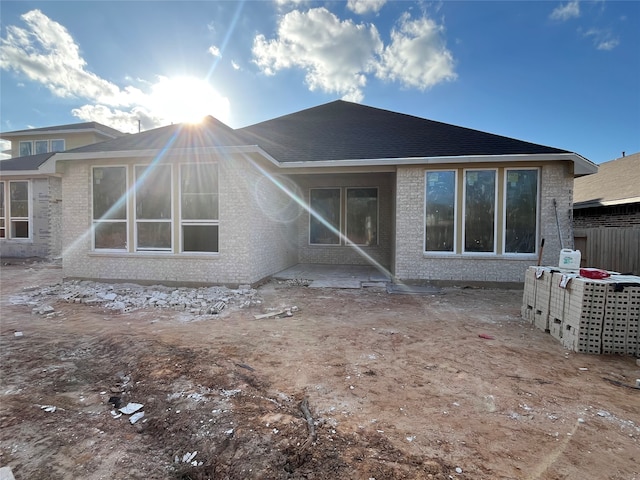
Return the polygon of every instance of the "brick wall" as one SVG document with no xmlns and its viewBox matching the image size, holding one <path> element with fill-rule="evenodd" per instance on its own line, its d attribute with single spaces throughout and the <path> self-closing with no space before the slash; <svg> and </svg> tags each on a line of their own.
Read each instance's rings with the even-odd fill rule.
<svg viewBox="0 0 640 480">
<path fill-rule="evenodd" d="M 64 167 L 62 187 L 65 200 L 63 207 L 64 239 L 65 250 L 63 263 L 64 277 L 154 282 L 227 284 L 254 283 L 268 275 L 296 263 L 294 252 L 286 240 L 294 237 L 292 224 L 267 215 L 257 204 L 261 201 L 270 201 L 277 197 L 281 199 L 278 189 L 270 182 L 257 183 L 262 176 L 257 174 L 254 165 L 247 159 L 239 156 L 225 159 L 210 158 L 219 164 L 220 205 L 219 218 L 219 254 L 171 254 L 129 252 L 115 253 L 91 252 L 91 233 L 90 165 L 86 163 L 67 163 Z M 118 164 L 132 163 L 141 164 L 140 160 L 122 160 Z"/>
<path fill-rule="evenodd" d="M 425 167 L 400 167 L 397 172 L 396 241 L 395 277 L 401 281 L 430 280 L 461 281 L 523 282 L 527 266 L 537 264 L 537 255 L 522 256 L 457 254 L 446 255 L 428 254 L 423 253 L 424 229 Z M 557 265 L 561 246 L 553 201 L 555 198 L 563 246 L 567 248 L 573 248 L 572 220 L 571 216 L 573 179 L 572 164 L 565 162 L 556 162 L 542 164 L 540 179 L 540 233 L 545 242 L 542 265 Z"/>
<path fill-rule="evenodd" d="M 579 209 L 574 209 L 574 228 L 611 227 L 628 227 L 640 225 L 640 203 L 630 204 L 632 205 L 611 206 L 607 206 Z"/>
</svg>

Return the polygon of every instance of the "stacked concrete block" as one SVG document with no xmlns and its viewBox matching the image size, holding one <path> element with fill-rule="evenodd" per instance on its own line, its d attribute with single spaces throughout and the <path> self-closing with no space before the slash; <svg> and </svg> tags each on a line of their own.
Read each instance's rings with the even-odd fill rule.
<svg viewBox="0 0 640 480">
<path fill-rule="evenodd" d="M 584 278 L 574 272 L 546 269 L 541 277 L 536 275 L 536 270 L 540 271 L 539 267 L 530 267 L 525 276 L 525 290 L 522 309 L 523 317 L 536 325 L 539 329 L 547 331 L 567 348 L 576 352 L 594 354 L 626 354 L 640 356 L 640 277 L 613 275 L 607 279 L 599 280 Z M 546 275 L 547 281 L 541 281 Z"/>
</svg>

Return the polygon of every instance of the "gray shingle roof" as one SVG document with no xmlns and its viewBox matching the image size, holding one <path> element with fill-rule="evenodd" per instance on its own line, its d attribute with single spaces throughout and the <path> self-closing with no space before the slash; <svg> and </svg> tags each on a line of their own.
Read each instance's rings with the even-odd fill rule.
<svg viewBox="0 0 640 480">
<path fill-rule="evenodd" d="M 14 131 L 0 133 L 0 138 L 4 138 L 6 136 L 14 136 L 36 134 L 40 133 L 45 134 L 69 131 L 84 130 L 97 130 L 109 136 L 116 137 L 127 135 L 120 131 L 97 122 L 83 122 L 79 123 L 51 126 L 38 128 L 18 130 Z"/>
<path fill-rule="evenodd" d="M 571 153 L 563 150 L 408 115 L 339 100 L 235 130 L 212 117 L 197 125 L 181 124 L 171 125 L 70 150 L 65 153 L 81 153 L 127 151 L 173 148 L 187 148 L 258 145 L 279 162 L 439 157 L 544 154 Z"/>
<path fill-rule="evenodd" d="M 233 129 L 214 118 L 210 116 L 198 124 L 177 124 L 161 127 L 147 131 L 73 149 L 67 150 L 66 153 L 126 151 L 162 149 L 166 147 L 171 148 L 193 148 L 223 146 L 235 146 L 244 145 L 243 141 L 235 134 Z"/>
<path fill-rule="evenodd" d="M 54 152 L 45 153 L 27 156 L 17 157 L 6 159 L 0 161 L 0 172 L 17 171 L 27 171 L 31 170 L 35 171 L 47 160 L 54 155 Z"/>
<path fill-rule="evenodd" d="M 236 130 L 250 143 L 259 145 L 280 162 L 328 160 L 457 156 L 570 153 L 565 150 L 539 145 L 523 141 L 408 115 L 339 100 Z"/>
<path fill-rule="evenodd" d="M 574 208 L 585 208 L 603 205 L 616 205 L 639 202 L 640 194 L 640 152 L 600 164 L 598 168 L 598 173 L 575 179 L 574 184 Z"/>
</svg>

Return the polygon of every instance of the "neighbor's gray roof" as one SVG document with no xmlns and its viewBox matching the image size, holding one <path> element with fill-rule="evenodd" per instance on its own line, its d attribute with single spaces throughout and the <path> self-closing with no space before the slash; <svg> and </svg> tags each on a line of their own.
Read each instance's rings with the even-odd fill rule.
<svg viewBox="0 0 640 480">
<path fill-rule="evenodd" d="M 466 156 L 571 153 L 567 151 L 417 117 L 339 100 L 273 119 L 237 130 L 250 144 L 256 144 L 280 162 L 339 160 L 385 158 L 446 157 Z"/>
<path fill-rule="evenodd" d="M 600 164 L 598 169 L 598 173 L 576 179 L 574 183 L 574 208 L 585 208 L 610 205 L 617 205 L 640 202 L 640 152 Z"/>
<path fill-rule="evenodd" d="M 30 129 L 26 129 L 0 133 L 0 138 L 31 135 L 40 133 L 45 134 L 67 133 L 77 131 L 88 131 L 95 130 L 100 132 L 109 137 L 120 137 L 126 135 L 125 133 L 97 122 L 85 122 L 79 123 L 52 126 Z"/>
<path fill-rule="evenodd" d="M 55 152 L 50 152 L 46 153 L 38 154 L 0 160 L 0 175 L 2 172 L 17 171 L 35 171 L 47 160 L 55 154 Z"/>
<path fill-rule="evenodd" d="M 239 129 L 234 130 L 212 117 L 198 125 L 173 125 L 70 150 L 65 153 L 104 152 L 189 147 L 244 146 L 257 145 L 279 162 L 291 162 L 366 159 L 512 155 L 571 153 L 563 150 L 408 115 L 339 100 Z"/>
</svg>

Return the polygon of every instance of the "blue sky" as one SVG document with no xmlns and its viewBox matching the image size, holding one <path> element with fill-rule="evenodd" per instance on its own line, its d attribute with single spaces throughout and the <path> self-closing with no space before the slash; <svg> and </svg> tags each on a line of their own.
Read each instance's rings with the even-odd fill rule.
<svg viewBox="0 0 640 480">
<path fill-rule="evenodd" d="M 211 113 L 234 129 L 341 98 L 377 107 L 570 150 L 598 163 L 640 150 L 640 1 L 456 1 L 422 2 L 371 0 L 351 0 L 343 2 L 276 1 L 218 2 L 92 1 L 40 2 L 3 0 L 0 4 L 0 132 L 93 120 L 130 132 L 160 126 Z"/>
</svg>

